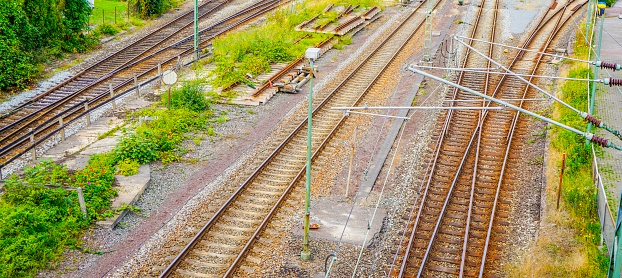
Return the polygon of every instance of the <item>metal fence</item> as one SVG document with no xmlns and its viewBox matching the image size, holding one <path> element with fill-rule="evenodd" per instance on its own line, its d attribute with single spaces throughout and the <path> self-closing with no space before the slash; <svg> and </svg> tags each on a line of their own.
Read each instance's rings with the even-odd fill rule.
<svg viewBox="0 0 622 278">
<path fill-rule="evenodd" d="M 601 226 L 601 239 L 606 245 L 608 254 L 610 258 L 610 268 L 608 277 L 620 277 L 620 261 L 622 261 L 622 255 L 619 250 L 620 242 L 619 242 L 622 237 L 622 230 L 617 228 L 620 224 L 620 211 L 622 211 L 622 201 L 618 208 L 618 217 L 617 222 L 614 218 L 608 202 L 603 180 L 600 174 L 598 164 L 594 150 L 592 146 L 593 168 L 593 177 L 597 192 L 597 205 L 598 215 Z"/>
</svg>

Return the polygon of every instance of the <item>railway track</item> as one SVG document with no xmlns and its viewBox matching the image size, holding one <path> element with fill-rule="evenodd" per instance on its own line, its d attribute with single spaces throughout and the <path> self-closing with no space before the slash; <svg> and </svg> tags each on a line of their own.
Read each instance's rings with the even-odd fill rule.
<svg viewBox="0 0 622 278">
<path fill-rule="evenodd" d="M 114 95 L 136 88 L 140 85 L 156 80 L 163 70 L 170 69 L 174 70 L 183 64 L 194 59 L 193 35 L 187 14 L 176 19 L 140 40 L 90 67 L 86 70 L 6 114 L 0 121 L 0 168 L 8 164 L 27 149 L 34 147 L 30 139 L 31 134 L 36 142 L 45 140 L 64 123 L 68 123 L 90 111 L 110 102 Z M 207 47 L 210 40 L 266 13 L 284 2 L 277 0 L 257 2 L 201 30 L 199 48 Z M 205 18 L 221 8 L 229 1 L 218 0 L 204 3 L 201 7 L 201 16 Z"/>
<path fill-rule="evenodd" d="M 164 271 L 160 277 L 176 276 L 213 277 L 230 276 L 237 272 L 237 268 L 280 206 L 288 196 L 297 182 L 304 180 L 304 171 L 306 163 L 306 118 L 294 130 L 238 189 L 191 240 Z M 329 108 L 336 106 L 351 106 L 356 105 L 400 51 L 424 23 L 424 16 L 414 9 L 400 27 L 392 33 L 364 60 L 356 68 L 343 82 L 324 99 L 314 101 L 312 150 L 314 159 L 323 149 L 345 120 L 343 113 Z"/>
<path fill-rule="evenodd" d="M 515 168 L 509 170 L 507 164 L 510 159 L 510 152 L 514 146 L 512 140 L 521 114 L 510 110 L 478 112 L 457 111 L 446 113 L 432 162 L 431 171 L 427 175 L 427 183 L 417 215 L 410 230 L 410 238 L 404 250 L 399 273 L 400 277 L 424 276 L 429 277 L 479 276 L 495 274 L 487 267 L 487 259 L 493 260 L 497 257 L 491 241 L 503 241 L 504 230 L 498 227 L 506 223 L 509 211 L 509 194 L 503 190 L 519 175 Z M 466 86 L 495 97 L 509 99 L 522 99 L 536 93 L 515 77 L 492 78 L 484 74 L 465 73 L 459 76 L 459 82 Z M 543 51 L 548 47 L 561 28 L 577 10 L 567 12 L 568 3 L 559 9 L 550 11 L 543 17 L 521 48 L 531 48 L 538 46 Z M 535 74 L 541 64 L 542 56 L 518 51 L 508 68 L 524 74 L 520 69 L 528 69 L 528 73 Z M 470 106 L 474 103 L 493 107 L 498 105 L 483 101 L 463 92 L 455 91 L 449 102 L 458 106 Z M 488 61 L 481 63 L 480 58 L 472 60 L 473 53 L 469 53 L 462 67 L 491 67 Z M 489 44 L 471 46 L 481 50 L 491 58 L 493 51 Z M 481 37 L 477 27 L 471 37 Z M 524 101 L 514 101 L 513 104 L 524 106 Z M 488 38 L 494 41 L 494 27 Z"/>
</svg>

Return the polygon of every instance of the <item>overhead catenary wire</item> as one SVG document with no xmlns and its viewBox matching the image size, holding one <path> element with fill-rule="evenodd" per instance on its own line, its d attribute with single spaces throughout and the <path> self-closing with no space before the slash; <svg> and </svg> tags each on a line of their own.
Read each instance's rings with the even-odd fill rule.
<svg viewBox="0 0 622 278">
<path fill-rule="evenodd" d="M 587 36 L 580 27 L 578 30 L 581 34 L 586 36 L 581 36 L 586 44 L 590 51 L 588 51 L 588 60 L 590 60 L 589 56 L 590 57 L 593 53 L 596 57 L 596 59 L 600 59 L 600 56 L 596 52 L 589 41 L 587 40 Z M 611 74 L 607 68 L 603 68 L 609 78 L 613 78 L 612 74 Z M 595 31 L 595 27 L 591 29 L 591 34 L 589 35 L 593 36 Z M 622 94 L 622 90 L 618 87 L 616 87 L 617 92 L 621 94 Z M 589 93 L 588 93 L 588 104 L 589 102 L 591 97 Z M 604 28 L 603 31 L 607 32 Z M 592 40 L 591 36 L 589 40 Z M 589 87 L 589 83 L 587 86 Z M 589 92 L 589 88 L 588 90 L 588 92 Z"/>
<path fill-rule="evenodd" d="M 395 151 L 390 163 L 389 168 L 379 195 L 377 200 L 375 206 L 372 216 L 368 223 L 368 228 L 366 232 L 360 252 L 355 265 L 354 269 L 352 273 L 352 278 L 356 277 L 356 271 L 361 261 L 363 252 L 365 250 L 365 246 L 367 242 L 371 228 L 371 224 L 375 218 L 387 184 L 389 177 L 397 156 L 398 151 Z M 400 134 L 398 138 L 396 146 L 396 150 L 398 150 L 401 144 L 401 140 L 404 133 L 404 126 L 408 121 L 404 121 L 400 130 Z"/>
<path fill-rule="evenodd" d="M 391 228 L 394 224 L 394 219 L 397 215 L 397 211 L 402 204 L 404 199 L 405 189 L 410 185 L 410 181 L 413 175 L 416 162 L 419 160 L 419 156 L 421 153 L 422 148 L 423 148 L 427 145 L 421 142 L 420 142 L 414 153 L 415 153 L 414 163 L 410 163 L 407 176 L 405 180 L 402 184 L 402 186 L 398 200 L 392 204 L 393 209 L 390 215 L 387 226 L 387 230 Z M 374 260 L 370 269 L 368 277 L 372 277 L 379 255 L 383 250 L 388 236 L 383 236 L 382 243 L 374 255 Z M 419 130 L 429 130 L 432 124 L 432 121 L 425 121 L 424 127 Z M 432 93 L 421 102 L 421 105 L 425 104 L 430 98 L 434 93 Z M 434 91 L 435 92 L 441 87 L 446 88 L 447 86 L 440 83 Z M 410 117 L 411 118 L 419 111 L 414 110 Z M 406 128 L 407 123 L 405 123 L 404 128 Z"/>
<path fill-rule="evenodd" d="M 362 254 L 365 248 L 365 247 L 371 226 L 371 224 L 375 218 L 376 213 L 379 205 L 384 193 L 384 190 L 387 184 L 388 180 L 391 175 L 391 170 L 393 167 L 397 153 L 397 151 L 394 154 L 390 164 L 388 170 L 383 186 L 377 201 L 376 206 L 373 213 L 371 218 L 368 223 L 368 228 L 354 269 L 352 275 L 353 278 L 356 274 L 356 270 L 362 258 Z M 400 128 L 400 132 L 395 149 L 398 150 L 400 146 L 401 139 L 402 139 L 407 121 L 403 121 Z M 442 87 L 442 84 L 440 84 L 422 101 L 421 105 L 422 104 L 426 103 L 435 93 L 438 89 Z M 332 260 L 330 265 L 326 273 L 325 277 L 329 277 L 329 273 L 332 268 L 332 264 L 336 261 L 337 255 L 334 256 Z M 351 208 L 352 210 L 354 206 L 358 197 L 358 192 L 357 194 Z M 342 238 L 345 231 L 347 224 L 342 232 Z M 341 242 L 341 238 L 338 245 L 339 248 Z M 383 133 L 380 131 L 379 135 Z M 350 218 L 351 214 L 347 217 Z M 379 116 L 385 116 L 380 114 Z M 370 155 L 373 156 L 373 153 Z M 417 111 L 413 112 L 416 113 Z M 337 252 L 334 253 L 337 254 Z"/>
<path fill-rule="evenodd" d="M 570 131 L 582 136 L 591 141 L 603 147 L 613 148 L 618 150 L 622 150 L 622 147 L 616 145 L 612 143 L 605 138 L 595 135 L 591 133 L 583 132 L 577 129 L 558 122 L 554 120 L 547 118 L 535 113 L 520 107 L 516 106 L 504 101 L 499 100 L 495 98 L 481 93 L 460 85 L 430 74 L 420 70 L 414 67 L 409 66 L 408 69 L 414 72 L 435 80 L 457 88 L 463 91 L 482 97 L 491 101 L 511 108 L 539 119 Z"/>
<path fill-rule="evenodd" d="M 572 81 L 584 81 L 604 83 L 607 85 L 614 78 L 602 79 L 578 78 L 563 77 L 557 76 L 551 76 L 535 75 L 514 73 L 506 72 L 490 71 L 485 68 L 479 69 L 481 68 L 455 68 L 437 67 L 418 65 L 413 65 L 419 68 L 430 69 L 449 70 L 462 71 L 476 73 L 492 74 L 517 76 L 538 78 L 557 79 Z M 497 68 L 489 68 L 495 70 Z"/>
<path fill-rule="evenodd" d="M 533 50 L 507 45 L 505 44 L 492 42 L 478 39 L 461 36 L 457 35 L 456 38 L 471 40 L 479 42 L 491 44 L 519 50 L 527 52 L 535 53 L 553 57 L 562 59 L 566 60 L 570 60 L 589 64 L 612 69 L 615 70 L 620 70 L 621 64 L 604 62 L 599 60 L 593 61 L 574 58 L 562 55 L 552 54 L 545 52 Z M 597 58 L 600 59 L 600 57 Z"/>
<path fill-rule="evenodd" d="M 342 233 L 330 264 L 326 269 L 325 278 L 329 277 L 330 272 L 332 269 L 333 264 L 337 261 L 339 251 L 345 231 L 347 227 L 347 224 L 352 215 L 352 212 L 357 201 L 359 197 L 358 191 L 355 196 L 347 219 L 342 231 Z M 370 156 L 365 172 L 364 170 L 363 180 L 367 180 L 366 179 L 367 172 L 371 164 L 379 142 L 381 137 L 384 133 L 383 132 L 385 126 L 390 116 L 388 111 L 386 115 L 382 114 L 378 116 L 386 116 L 381 126 L 381 130 L 378 133 L 375 144 L 373 150 L 370 154 Z M 398 90 L 397 90 L 400 83 L 404 76 L 402 75 L 396 85 L 393 94 L 391 98 L 391 104 L 395 99 L 394 97 Z M 436 89 L 432 93 L 427 96 L 422 103 L 426 103 L 429 98 L 433 95 Z M 410 62 L 415 58 L 411 58 L 409 62 Z M 440 87 L 440 84 L 437 88 Z"/>
<path fill-rule="evenodd" d="M 514 74 L 515 77 L 544 94 L 555 100 L 557 102 L 566 107 L 570 109 L 581 116 L 585 120 L 593 124 L 597 127 L 603 128 L 617 137 L 622 140 L 622 134 L 618 131 L 613 129 L 604 123 L 600 120 L 586 112 L 581 111 L 568 104 L 551 94 L 542 89 L 536 85 L 519 76 L 493 59 L 484 54 L 479 51 L 458 38 L 457 36 L 454 36 L 458 42 L 484 58 L 508 72 Z"/>
</svg>

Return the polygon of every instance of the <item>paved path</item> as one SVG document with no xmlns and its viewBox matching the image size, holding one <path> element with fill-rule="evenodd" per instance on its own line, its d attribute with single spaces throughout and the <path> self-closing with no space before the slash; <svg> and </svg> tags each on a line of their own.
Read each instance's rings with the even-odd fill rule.
<svg viewBox="0 0 622 278">
<path fill-rule="evenodd" d="M 618 1 L 613 7 L 606 10 L 604 22 L 603 26 L 601 56 L 601 60 L 608 62 L 613 62 L 622 64 L 622 19 L 618 19 L 618 15 L 622 13 L 622 1 Z M 597 158 L 603 182 L 608 192 L 607 193 L 614 214 L 616 213 L 622 187 L 622 152 L 614 149 L 604 149 L 604 156 Z M 617 130 L 622 130 L 622 87 L 611 87 L 601 84 L 597 86 L 597 95 L 595 99 L 595 114 L 599 117 L 603 119 L 606 124 L 611 126 Z M 622 78 L 620 71 L 616 71 L 601 69 L 599 72 L 599 78 L 613 77 L 614 78 Z M 622 142 L 606 131 L 598 130 L 597 134 L 604 136 L 619 146 Z M 597 40 L 600 23 L 599 19 L 596 26 L 597 26 L 595 39 Z"/>
</svg>

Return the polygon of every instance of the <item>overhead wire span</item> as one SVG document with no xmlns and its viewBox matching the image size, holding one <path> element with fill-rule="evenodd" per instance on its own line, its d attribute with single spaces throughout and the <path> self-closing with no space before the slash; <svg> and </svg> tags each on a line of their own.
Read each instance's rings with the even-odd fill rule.
<svg viewBox="0 0 622 278">
<path fill-rule="evenodd" d="M 610 69 L 614 70 L 620 70 L 622 67 L 622 65 L 615 63 L 605 62 L 598 60 L 593 61 L 574 58 L 569 57 L 562 55 L 552 54 L 545 52 L 533 50 L 507 45 L 505 44 L 492 42 L 478 39 L 461 36 L 456 36 L 457 38 L 470 40 L 489 44 L 496 45 L 528 52 L 540 54 L 557 58 L 585 63 L 597 66 L 598 67 Z"/>
<path fill-rule="evenodd" d="M 409 65 L 408 69 L 414 72 L 435 80 L 457 88 L 463 91 L 482 97 L 498 104 L 506 106 L 544 121 L 565 129 L 575 133 L 582 136 L 591 141 L 604 147 L 613 148 L 618 150 L 622 150 L 622 147 L 614 144 L 602 137 L 595 135 L 591 133 L 583 132 L 577 129 L 558 122 L 554 120 L 547 118 L 535 113 L 520 107 L 516 106 L 504 101 L 499 100 L 495 98 L 481 93 L 460 85 L 441 78 L 430 74 L 410 66 Z"/>
<path fill-rule="evenodd" d="M 579 115 L 584 119 L 590 114 L 586 112 L 581 111 L 566 103 L 560 99 L 542 89 L 536 85 L 530 82 L 519 75 L 517 75 L 513 72 L 499 63 L 493 59 L 484 54 L 479 51 L 458 38 L 458 36 L 454 36 L 458 42 L 484 58 L 489 61 L 511 74 L 528 85 L 532 87 L 553 99 L 557 102 L 570 109 Z M 600 127 L 606 130 L 622 140 L 622 134 L 618 131 L 611 128 L 602 122 Z M 411 71 L 413 66 L 408 67 Z"/>
<path fill-rule="evenodd" d="M 343 229 L 337 246 L 330 264 L 326 270 L 325 277 L 329 277 L 333 265 L 337 260 L 340 246 L 347 227 L 348 222 L 351 217 L 354 206 L 356 204 L 359 197 L 358 191 L 355 196 L 352 204 L 351 209 Z M 389 111 L 386 115 L 380 114 L 378 115 L 386 117 L 381 126 L 381 129 L 376 139 L 373 150 L 370 154 L 369 160 L 363 176 L 363 180 L 366 180 L 367 173 L 377 149 L 379 141 L 381 137 L 384 133 L 382 132 L 389 118 Z M 393 94 L 391 98 L 391 103 L 393 103 L 395 94 L 397 93 L 397 89 L 399 84 L 404 76 L 401 76 L 394 89 Z M 425 103 L 434 93 L 436 90 L 429 94 L 426 98 L 422 103 Z M 415 58 L 411 58 L 411 62 L 412 60 Z"/>
<path fill-rule="evenodd" d="M 398 152 L 395 151 L 392 158 L 388 171 L 377 201 L 371 218 L 368 222 L 368 228 L 363 241 L 354 269 L 352 273 L 352 278 L 356 277 L 356 271 L 361 261 L 363 252 L 365 250 L 365 246 L 367 242 L 371 228 L 371 224 L 376 216 L 381 201 L 384 195 L 384 192 L 392 169 Z M 398 150 L 401 145 L 401 140 L 403 136 L 404 132 L 404 125 L 407 123 L 404 121 L 400 130 L 400 135 L 399 135 L 395 149 Z"/>
</svg>

